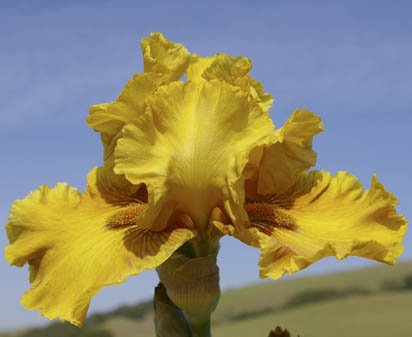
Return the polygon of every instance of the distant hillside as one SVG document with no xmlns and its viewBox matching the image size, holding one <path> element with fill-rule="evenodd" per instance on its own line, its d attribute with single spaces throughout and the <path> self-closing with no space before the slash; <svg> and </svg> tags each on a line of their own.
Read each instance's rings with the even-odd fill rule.
<svg viewBox="0 0 412 337">
<path fill-rule="evenodd" d="M 394 267 L 384 265 L 377 267 L 340 273 L 265 283 L 227 291 L 223 295 L 213 318 L 213 337 L 235 336 L 240 337 L 267 336 L 269 331 L 279 325 L 290 330 L 293 336 L 310 337 L 363 337 L 412 336 L 412 262 L 400 264 Z M 124 306 L 107 313 L 91 315 L 83 329 L 78 329 L 67 324 L 53 323 L 47 327 L 37 328 L 0 335 L 2 337 L 154 337 L 152 305 L 150 301 L 130 306 Z"/>
</svg>

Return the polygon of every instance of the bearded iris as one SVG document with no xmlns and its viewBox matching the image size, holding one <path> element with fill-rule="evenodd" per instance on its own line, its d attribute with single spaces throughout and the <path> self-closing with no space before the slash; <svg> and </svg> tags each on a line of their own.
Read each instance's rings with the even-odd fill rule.
<svg viewBox="0 0 412 337">
<path fill-rule="evenodd" d="M 295 273 L 327 255 L 341 259 L 354 255 L 393 264 L 402 252 L 401 242 L 406 230 L 406 221 L 395 210 L 397 201 L 374 176 L 369 190 L 364 190 L 358 179 L 346 172 L 340 172 L 333 176 L 324 171 L 306 171 L 316 163 L 316 154 L 312 148 L 313 137 L 324 129 L 320 117 L 307 110 L 297 108 L 281 128 L 275 128 L 268 113 L 273 100 L 260 83 L 250 76 L 251 61 L 244 57 L 233 57 L 223 54 L 203 58 L 189 53 L 182 45 L 168 41 L 158 32 L 142 40 L 144 73 L 134 75 L 114 102 L 92 106 L 87 121 L 90 127 L 100 133 L 104 149 L 104 164 L 88 173 L 87 187 L 83 193 L 64 183 L 51 187 L 43 186 L 12 206 L 7 227 L 10 245 L 6 247 L 6 259 L 15 266 L 30 265 L 30 281 L 33 287 L 22 297 L 22 304 L 29 309 L 37 309 L 48 319 L 59 318 L 79 326 L 83 323 L 91 299 L 102 287 L 123 282 L 128 277 L 147 269 L 159 268 L 160 278 L 165 277 L 162 268 L 182 257 L 186 259 L 203 258 L 206 265 L 214 262 L 219 244 L 222 235 L 232 235 L 247 244 L 262 249 L 259 264 L 261 277 L 279 278 L 286 273 Z"/>
</svg>

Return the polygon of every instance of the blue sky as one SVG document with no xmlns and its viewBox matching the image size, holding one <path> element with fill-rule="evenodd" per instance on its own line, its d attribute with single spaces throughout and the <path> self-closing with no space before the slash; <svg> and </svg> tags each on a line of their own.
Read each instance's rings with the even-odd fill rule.
<svg viewBox="0 0 412 337">
<path fill-rule="evenodd" d="M 101 163 L 101 148 L 98 135 L 85 125 L 89 105 L 114 100 L 131 75 L 142 70 L 140 39 L 153 31 L 161 31 L 171 40 L 181 42 L 193 53 L 208 55 L 218 52 L 251 57 L 254 63 L 253 74 L 276 99 L 271 114 L 276 124 L 280 126 L 296 107 L 307 108 L 321 115 L 325 125 L 325 132 L 316 138 L 315 147 L 318 153 L 318 167 L 331 171 L 346 170 L 358 176 L 368 186 L 373 172 L 400 201 L 399 211 L 412 217 L 410 168 L 412 164 L 410 131 L 412 119 L 412 68 L 410 57 L 412 50 L 411 3 L 407 1 L 257 1 L 209 1 L 196 4 L 192 1 L 77 1 L 0 1 L 0 149 L 2 154 L 0 170 L 0 222 L 5 224 L 11 203 L 44 183 L 52 185 L 61 180 L 81 189 L 85 187 L 85 177 L 90 168 Z M 27 270 L 8 266 L 4 259 L 0 259 L 1 298 L 0 309 L 0 330 L 45 322 L 37 312 L 26 311 L 19 304 L 19 298 L 28 287 Z M 227 288 L 258 281 L 257 251 L 229 238 L 222 240 L 220 259 L 222 285 Z M 92 302 L 91 311 L 99 311 L 150 297 L 157 278 L 154 272 L 146 272 L 120 286 L 106 288 Z M 363 266 L 371 263 L 352 257 L 343 262 L 328 258 L 296 276 Z M 404 259 L 412 259 L 412 236 L 409 232 L 405 241 Z M 0 243 L 3 248 L 7 242 L 4 230 L 0 237 Z"/>
</svg>

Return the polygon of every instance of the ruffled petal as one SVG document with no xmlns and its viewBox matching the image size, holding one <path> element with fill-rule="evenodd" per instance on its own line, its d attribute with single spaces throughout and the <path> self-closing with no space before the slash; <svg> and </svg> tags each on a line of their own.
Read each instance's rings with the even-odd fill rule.
<svg viewBox="0 0 412 337">
<path fill-rule="evenodd" d="M 250 218 L 252 231 L 262 250 L 259 264 L 262 277 L 278 278 L 287 273 L 292 274 L 327 256 L 336 256 L 339 260 L 351 255 L 394 264 L 403 250 L 401 243 L 406 230 L 407 223 L 404 217 L 397 214 L 395 207 L 397 201 L 373 175 L 370 190 L 364 190 L 358 179 L 346 172 L 340 172 L 332 178 L 329 173 L 322 171 L 313 171 L 301 175 L 296 184 L 285 193 L 274 195 L 248 202 L 245 207 Z"/>
<path fill-rule="evenodd" d="M 264 90 L 262 83 L 252 77 L 249 76 L 250 87 L 249 91 L 250 95 L 251 98 L 258 102 L 262 110 L 268 113 L 273 104 L 274 99 L 272 95 L 269 93 L 265 93 Z"/>
<path fill-rule="evenodd" d="M 88 125 L 96 131 L 112 137 L 116 136 L 125 124 L 129 123 L 145 112 L 145 102 L 147 98 L 162 82 L 162 75 L 154 73 L 135 74 L 133 79 L 129 80 L 122 91 L 117 100 L 113 102 L 94 105 L 90 106 L 90 113 L 87 119 Z"/>
<path fill-rule="evenodd" d="M 147 72 L 161 73 L 169 81 L 174 81 L 179 79 L 185 72 L 190 60 L 190 55 L 186 48 L 181 44 L 172 42 L 164 38 L 164 36 L 160 33 L 151 33 L 149 38 L 143 38 L 141 42 L 144 60 L 144 71 Z"/>
<path fill-rule="evenodd" d="M 224 205 L 235 223 L 248 221 L 243 209 L 243 189 L 242 172 L 247 162 L 250 150 L 264 144 L 273 133 L 273 125 L 269 117 L 239 89 L 224 82 L 213 80 L 201 84 L 176 82 L 161 87 L 148 101 L 149 111 L 137 121 L 123 128 L 123 137 L 118 141 L 115 153 L 115 173 L 124 174 L 131 183 L 136 184 L 144 183 L 147 187 L 149 194 L 150 211 L 145 213 L 148 226 L 163 225 L 175 207 L 187 212 L 197 224 L 206 222 L 212 209 L 217 205 Z"/>
<path fill-rule="evenodd" d="M 117 141 L 121 134 L 121 130 L 123 126 L 140 117 L 145 111 L 145 104 L 146 100 L 161 84 L 163 80 L 163 75 L 154 73 L 146 73 L 142 74 L 136 74 L 126 85 L 115 102 L 99 104 L 90 107 L 90 113 L 87 119 L 88 125 L 96 131 L 101 133 L 101 138 L 104 149 L 104 178 L 109 186 L 123 193 L 135 193 L 139 186 L 133 186 L 121 175 L 117 175 L 113 173 L 114 161 L 114 150 Z"/>
<path fill-rule="evenodd" d="M 148 96 L 162 84 L 175 80 L 181 77 L 186 70 L 190 59 L 190 54 L 183 46 L 165 39 L 161 33 L 152 33 L 150 37 L 142 39 L 142 50 L 144 58 L 144 62 L 145 72 L 141 74 L 135 74 L 133 79 L 129 80 L 117 100 L 113 102 L 94 105 L 90 107 L 90 113 L 87 119 L 88 125 L 98 132 L 113 137 L 118 134 L 124 125 L 138 118 L 145 110 L 145 102 Z"/>
<path fill-rule="evenodd" d="M 295 183 L 300 173 L 312 166 L 316 165 L 316 154 L 312 149 L 312 138 L 324 129 L 320 117 L 307 110 L 303 110 L 297 109 L 289 118 L 283 127 L 276 131 L 274 144 L 266 148 L 262 152 L 257 174 L 257 193 L 262 195 L 276 193 L 281 193 L 285 191 Z M 249 193 L 253 194 L 252 189 Z"/>
<path fill-rule="evenodd" d="M 239 87 L 243 87 L 244 90 L 247 90 L 249 86 L 249 82 L 246 77 L 249 73 L 252 68 L 252 63 L 251 59 L 243 56 L 233 57 L 222 53 L 216 55 L 212 64 L 203 71 L 202 77 L 207 80 L 219 79 L 231 84 L 238 84 Z"/>
<path fill-rule="evenodd" d="M 83 322 L 91 299 L 102 287 L 123 282 L 128 276 L 137 274 L 143 269 L 153 269 L 164 261 L 185 242 L 194 236 L 194 232 L 179 221 L 174 221 L 163 232 L 155 232 L 139 227 L 137 219 L 147 206 L 139 203 L 110 204 L 102 194 L 98 182 L 98 176 L 96 168 L 89 175 L 89 183 L 87 191 L 82 195 L 75 189 L 62 182 L 53 188 L 42 186 L 24 199 L 16 201 L 11 210 L 7 230 L 10 243 L 5 252 L 8 262 L 17 266 L 22 266 L 27 262 L 30 266 L 30 281 L 33 287 L 26 292 L 22 299 L 22 303 L 27 309 L 39 309 L 42 315 L 50 319 L 58 318 L 80 326 Z"/>
<path fill-rule="evenodd" d="M 250 99 L 258 103 L 263 111 L 268 112 L 272 105 L 273 101 L 272 95 L 264 92 L 262 84 L 248 75 L 252 67 L 252 63 L 250 59 L 245 57 L 234 57 L 224 54 L 218 54 L 212 57 L 206 57 L 204 58 L 196 56 L 193 57 L 187 71 L 187 76 L 189 81 L 198 82 L 217 79 L 239 87 L 246 93 Z"/>
<path fill-rule="evenodd" d="M 203 76 L 205 70 L 215 61 L 215 57 L 211 56 L 207 57 L 201 57 L 197 55 L 193 55 L 187 69 L 187 77 L 188 81 L 200 83 L 206 79 Z"/>
</svg>

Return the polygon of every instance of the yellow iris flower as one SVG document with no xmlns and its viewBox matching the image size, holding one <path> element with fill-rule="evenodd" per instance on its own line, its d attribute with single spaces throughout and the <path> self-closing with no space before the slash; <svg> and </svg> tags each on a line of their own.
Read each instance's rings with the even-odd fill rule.
<svg viewBox="0 0 412 337">
<path fill-rule="evenodd" d="M 6 259 L 15 266 L 30 265 L 30 281 L 33 287 L 22 297 L 22 304 L 29 309 L 37 309 L 48 319 L 59 318 L 79 326 L 83 323 L 91 299 L 102 287 L 123 282 L 127 277 L 159 266 L 188 241 L 197 243 L 195 254 L 206 256 L 217 249 L 219 238 L 225 234 L 234 236 L 246 243 L 261 249 L 260 272 L 261 277 L 279 278 L 285 273 L 295 273 L 323 257 L 334 256 L 340 259 L 354 255 L 393 264 L 402 252 L 401 242 L 406 230 L 406 221 L 395 210 L 397 201 L 374 176 L 370 190 L 364 190 L 360 182 L 349 173 L 341 172 L 333 176 L 324 171 L 305 171 L 316 163 L 316 154 L 312 149 L 312 138 L 323 129 L 320 118 L 308 110 L 296 110 L 281 128 L 275 129 L 268 112 L 273 100 L 271 95 L 264 92 L 262 85 L 250 76 L 251 62 L 248 58 L 220 54 L 204 58 L 190 54 L 182 45 L 168 41 L 158 32 L 142 40 L 145 73 L 135 75 L 127 84 L 116 101 L 92 106 L 87 122 L 95 131 L 100 132 L 104 148 L 104 165 L 89 172 L 87 189 L 82 193 L 63 182 L 52 188 L 44 185 L 13 205 L 7 226 L 10 244 L 6 249 Z M 187 81 L 178 81 L 185 74 Z"/>
</svg>

